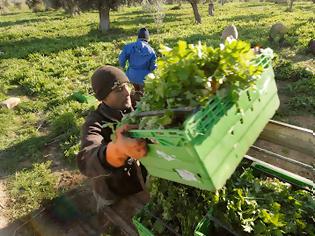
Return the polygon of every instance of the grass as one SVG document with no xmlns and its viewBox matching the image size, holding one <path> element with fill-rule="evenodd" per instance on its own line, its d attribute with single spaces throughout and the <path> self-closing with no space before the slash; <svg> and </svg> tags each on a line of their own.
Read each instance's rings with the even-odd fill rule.
<svg viewBox="0 0 315 236">
<path fill-rule="evenodd" d="M 51 162 L 45 162 L 47 163 L 34 164 L 32 170 L 26 170 L 18 172 L 8 183 L 8 190 L 10 194 L 11 198 L 10 205 L 11 203 L 11 213 L 14 218 L 18 218 L 23 216 L 38 208 L 39 208 L 41 202 L 46 199 L 52 199 L 57 196 L 57 177 L 53 175 L 53 174 L 49 168 Z"/>
<path fill-rule="evenodd" d="M 166 6 L 164 22 L 161 26 L 156 24 L 150 14 L 143 12 L 140 7 L 122 7 L 118 12 L 111 12 L 111 30 L 106 34 L 102 34 L 97 31 L 98 19 L 98 12 L 87 12 L 72 18 L 59 11 L 32 13 L 28 11 L 2 15 L 0 21 L 0 101 L 10 96 L 19 96 L 23 102 L 12 110 L 0 109 L 0 173 L 11 174 L 21 169 L 25 160 L 33 163 L 46 161 L 45 150 L 48 144 L 58 145 L 66 160 L 73 160 L 78 150 L 80 128 L 88 111 L 93 107 L 89 104 L 76 102 L 71 96 L 76 90 L 90 95 L 90 76 L 97 67 L 105 64 L 118 65 L 118 55 L 124 44 L 135 40 L 137 30 L 144 26 L 149 28 L 151 35 L 151 45 L 157 50 L 161 43 L 172 46 L 181 39 L 196 43 L 199 39 L 210 45 L 219 45 L 222 29 L 229 24 L 235 24 L 239 31 L 240 38 L 263 47 L 273 47 L 279 59 L 275 62 L 276 78 L 287 81 L 288 85 L 284 91 L 291 97 L 290 106 L 295 112 L 315 114 L 314 95 L 315 88 L 314 77 L 315 67 L 313 58 L 305 49 L 309 40 L 314 37 L 315 20 L 314 16 L 315 6 L 310 2 L 294 2 L 294 12 L 285 12 L 287 6 L 270 3 L 248 2 L 250 3 L 229 3 L 222 6 L 216 5 L 215 17 L 207 16 L 207 5 L 200 4 L 199 8 L 203 24 L 195 25 L 190 4 L 184 4 L 181 10 L 170 10 L 171 5 Z M 282 49 L 268 41 L 268 32 L 272 24 L 283 21 L 289 30 L 286 40 L 287 47 Z"/>
</svg>

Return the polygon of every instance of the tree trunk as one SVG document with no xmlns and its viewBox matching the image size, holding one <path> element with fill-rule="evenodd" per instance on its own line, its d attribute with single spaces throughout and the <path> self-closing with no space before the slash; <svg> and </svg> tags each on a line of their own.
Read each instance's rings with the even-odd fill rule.
<svg viewBox="0 0 315 236">
<path fill-rule="evenodd" d="M 110 28 L 110 21 L 109 14 L 110 10 L 109 6 L 103 3 L 100 7 L 99 10 L 99 16 L 100 20 L 99 25 L 99 30 L 104 33 L 105 32 L 107 32 Z"/>
<path fill-rule="evenodd" d="M 53 2 L 52 4 L 51 0 L 43 0 L 45 6 L 45 10 L 47 11 L 53 8 Z"/>
<path fill-rule="evenodd" d="M 221 2 L 222 7 L 224 4 L 224 0 L 220 0 Z"/>
<path fill-rule="evenodd" d="M 201 22 L 201 18 L 198 10 L 197 1 L 193 0 L 189 2 L 191 3 L 193 10 L 196 23 L 200 24 Z"/>
<path fill-rule="evenodd" d="M 61 1 L 61 4 L 64 9 L 65 9 L 66 13 L 71 15 L 72 16 L 78 15 L 80 14 L 80 10 L 78 5 L 76 1 L 72 0 L 65 0 Z"/>
<path fill-rule="evenodd" d="M 289 5 L 290 3 L 289 8 L 288 10 L 291 12 L 293 11 L 293 4 L 294 0 L 290 0 L 290 1 Z"/>
<path fill-rule="evenodd" d="M 3 3 L 3 5 L 8 8 L 10 5 L 10 4 L 9 0 L 5 0 L 1 2 Z M 314 2 L 315 0 L 312 1 Z"/>
<path fill-rule="evenodd" d="M 210 0 L 209 7 L 208 8 L 208 12 L 210 16 L 214 16 L 214 4 L 212 0 Z"/>
</svg>

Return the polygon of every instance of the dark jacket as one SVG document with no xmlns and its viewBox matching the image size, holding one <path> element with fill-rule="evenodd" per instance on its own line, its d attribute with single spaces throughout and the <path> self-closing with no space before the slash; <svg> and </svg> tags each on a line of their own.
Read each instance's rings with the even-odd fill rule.
<svg viewBox="0 0 315 236">
<path fill-rule="evenodd" d="M 107 145 L 111 140 L 112 129 L 105 124 L 113 123 L 116 127 L 116 123 L 122 119 L 124 113 L 130 112 L 131 110 L 122 111 L 113 109 L 102 103 L 101 103 L 96 110 L 89 114 L 83 127 L 83 131 L 81 141 L 81 151 L 78 153 L 77 158 L 78 166 L 82 174 L 92 178 L 93 187 L 97 194 L 107 200 L 116 200 L 121 197 L 136 193 L 144 190 L 144 182 L 147 172 L 140 162 L 130 158 L 126 161 L 125 165 L 119 168 L 112 167 L 105 159 Z"/>
</svg>

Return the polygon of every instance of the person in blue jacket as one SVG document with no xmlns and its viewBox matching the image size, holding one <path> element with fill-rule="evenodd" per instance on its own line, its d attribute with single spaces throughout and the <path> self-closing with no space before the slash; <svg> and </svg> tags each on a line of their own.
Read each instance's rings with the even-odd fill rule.
<svg viewBox="0 0 315 236">
<path fill-rule="evenodd" d="M 136 91 L 142 91 L 144 84 L 145 76 L 151 72 L 156 68 L 156 56 L 155 52 L 148 42 L 149 40 L 149 31 L 145 28 L 141 28 L 138 33 L 138 41 L 125 45 L 122 51 L 119 56 L 119 63 L 122 68 L 125 68 L 127 60 L 129 64 L 126 74 L 131 83 L 134 85 Z"/>
</svg>

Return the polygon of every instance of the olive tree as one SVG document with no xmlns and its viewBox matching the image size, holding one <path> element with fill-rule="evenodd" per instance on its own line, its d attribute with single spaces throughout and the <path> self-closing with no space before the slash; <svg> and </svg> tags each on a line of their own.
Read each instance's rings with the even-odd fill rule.
<svg viewBox="0 0 315 236">
<path fill-rule="evenodd" d="M 41 7 L 43 3 L 42 0 L 26 0 L 26 4 L 33 12 L 37 12 L 41 10 Z"/>
<path fill-rule="evenodd" d="M 122 0 L 59 0 L 61 3 L 62 8 L 64 8 L 69 14 L 74 15 L 79 14 L 81 10 L 82 11 L 93 10 L 98 10 L 99 14 L 99 25 L 98 27 L 101 32 L 107 32 L 110 28 L 110 10 L 117 10 L 119 5 L 123 4 L 125 2 Z"/>
<path fill-rule="evenodd" d="M 209 16 L 214 16 L 214 4 L 213 0 L 210 0 L 208 7 L 208 12 Z"/>
<path fill-rule="evenodd" d="M 199 2 L 199 0 L 187 0 L 191 5 L 193 9 L 194 17 L 197 24 L 200 24 L 201 22 L 201 17 L 198 10 L 198 5 L 197 5 Z"/>
<path fill-rule="evenodd" d="M 96 6 L 99 12 L 99 30 L 102 32 L 107 32 L 110 28 L 110 10 L 117 10 L 119 5 L 123 3 L 121 0 L 94 0 Z"/>
<path fill-rule="evenodd" d="M 142 4 L 142 7 L 145 12 L 149 12 L 152 16 L 155 23 L 157 27 L 157 31 L 159 34 L 160 29 L 162 28 L 162 24 L 165 16 L 165 10 L 163 4 L 164 6 L 164 0 L 143 0 L 141 6 Z"/>
<path fill-rule="evenodd" d="M 289 3 L 288 9 L 286 9 L 290 12 L 294 11 L 293 10 L 293 4 L 294 0 L 290 0 Z"/>
<path fill-rule="evenodd" d="M 179 3 L 179 6 L 173 7 L 172 10 L 176 10 L 180 9 L 182 1 L 188 1 L 191 5 L 193 10 L 195 21 L 197 24 L 201 23 L 201 17 L 199 13 L 198 7 L 198 3 L 201 1 L 199 0 L 176 0 L 177 3 Z M 142 3 L 144 8 L 151 8 L 147 6 L 148 4 L 151 5 L 157 5 L 157 3 L 162 4 L 171 2 L 168 0 L 143 0 Z M 163 18 L 164 16 L 162 12 Z M 161 18 L 160 15 L 159 17 Z"/>
</svg>

